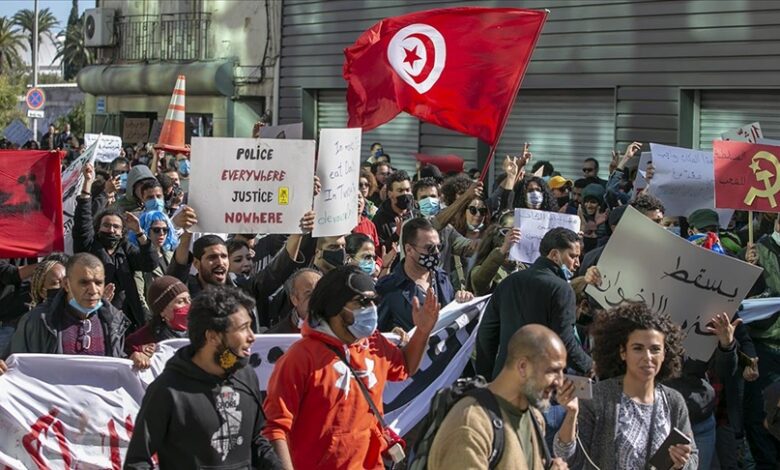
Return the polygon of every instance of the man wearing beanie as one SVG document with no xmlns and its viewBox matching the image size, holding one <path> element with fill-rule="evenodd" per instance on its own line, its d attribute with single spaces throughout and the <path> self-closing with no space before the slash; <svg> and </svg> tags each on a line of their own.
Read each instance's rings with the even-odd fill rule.
<svg viewBox="0 0 780 470">
<path fill-rule="evenodd" d="M 151 285 L 147 294 L 147 300 L 153 316 L 147 324 L 129 336 L 126 341 L 126 353 L 137 358 L 145 369 L 148 365 L 155 349 L 155 343 L 169 339 L 187 337 L 187 317 L 190 305 L 190 295 L 186 285 L 176 278 L 167 275 L 156 279 Z"/>
<path fill-rule="evenodd" d="M 689 227 L 688 234 L 689 237 L 700 234 L 714 233 L 720 240 L 722 246 L 729 255 L 733 256 L 740 252 L 742 248 L 741 243 L 738 237 L 725 231 L 720 231 L 719 215 L 715 210 L 709 209 L 697 209 L 687 217 Z"/>
<path fill-rule="evenodd" d="M 302 329 L 302 339 L 292 345 L 276 364 L 268 384 L 268 395 L 263 407 L 268 420 L 262 434 L 269 439 L 285 468 L 348 468 L 383 469 L 382 455 L 398 455 L 396 437 L 383 426 L 372 408 L 381 416 L 383 389 L 387 381 L 402 381 L 416 372 L 421 362 L 429 336 L 438 318 L 439 309 L 434 292 L 430 288 L 422 307 L 416 298 L 412 299 L 414 324 L 418 328 L 404 349 L 398 348 L 377 331 L 376 292 L 373 279 L 354 266 L 343 266 L 330 271 L 319 280 L 309 302 L 309 319 Z"/>
</svg>

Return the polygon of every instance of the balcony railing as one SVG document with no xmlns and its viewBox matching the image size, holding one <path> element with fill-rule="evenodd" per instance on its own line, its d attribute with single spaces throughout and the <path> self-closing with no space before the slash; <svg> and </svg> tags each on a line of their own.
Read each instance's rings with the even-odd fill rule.
<svg viewBox="0 0 780 470">
<path fill-rule="evenodd" d="M 127 62 L 156 60 L 167 61 L 186 61 L 205 60 L 210 58 L 208 46 L 209 39 L 210 13 L 181 13 L 179 14 L 165 14 L 157 16 L 137 15 L 119 17 L 117 26 L 118 38 L 118 60 Z"/>
</svg>

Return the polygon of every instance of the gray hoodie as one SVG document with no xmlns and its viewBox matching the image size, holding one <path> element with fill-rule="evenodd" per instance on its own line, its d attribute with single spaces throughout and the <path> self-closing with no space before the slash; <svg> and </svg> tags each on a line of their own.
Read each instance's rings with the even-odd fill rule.
<svg viewBox="0 0 780 470">
<path fill-rule="evenodd" d="M 143 202 L 137 200 L 134 194 L 134 188 L 136 184 L 144 180 L 151 179 L 156 179 L 148 166 L 142 165 L 135 165 L 130 171 L 128 175 L 127 184 L 125 195 L 117 200 L 112 207 L 124 211 L 134 211 L 142 208 Z"/>
</svg>

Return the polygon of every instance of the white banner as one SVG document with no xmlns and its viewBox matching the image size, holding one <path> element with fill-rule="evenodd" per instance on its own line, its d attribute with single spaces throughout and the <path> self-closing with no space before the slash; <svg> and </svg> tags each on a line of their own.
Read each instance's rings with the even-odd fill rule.
<svg viewBox="0 0 780 470">
<path fill-rule="evenodd" d="M 0 377 L 0 466 L 5 465 L 13 469 L 88 468 L 121 468 L 145 389 L 162 371 L 167 361 L 188 340 L 170 340 L 159 344 L 150 369 L 142 372 L 133 371 L 130 360 L 109 358 L 58 355 L 20 354 L 8 358 L 9 372 Z M 427 413 L 432 399 L 438 390 L 451 384 L 461 375 L 473 349 L 479 320 L 490 296 L 485 296 L 464 304 L 453 303 L 443 308 L 419 371 L 406 382 L 387 383 L 384 394 L 385 420 L 400 434 L 408 433 Z M 294 342 L 300 339 L 300 335 L 258 335 L 253 345 L 249 364 L 257 374 L 261 389 L 265 390 L 275 363 Z M 392 342 L 399 339 L 394 335 L 387 335 Z"/>
<path fill-rule="evenodd" d="M 99 162 L 108 163 L 119 157 L 122 149 L 122 140 L 120 136 L 106 135 L 102 135 L 100 142 L 95 155 L 95 160 Z M 88 147 L 98 140 L 99 134 L 86 133 L 84 136 L 84 146 Z"/>
<path fill-rule="evenodd" d="M 510 248 L 510 259 L 527 263 L 532 263 L 540 256 L 539 247 L 542 239 L 549 230 L 559 227 L 568 228 L 576 233 L 580 232 L 580 216 L 529 209 L 515 209 L 514 222 L 514 227 L 522 230 L 521 240 Z"/>
<path fill-rule="evenodd" d="M 102 143 L 102 133 L 87 149 L 69 165 L 62 174 L 63 206 L 64 242 L 64 251 L 68 254 L 73 254 L 73 241 L 72 234 L 73 222 L 76 204 L 76 197 L 80 192 L 83 185 L 84 179 L 82 172 L 84 166 L 88 163 L 94 163 L 96 147 Z"/>
<path fill-rule="evenodd" d="M 313 140 L 230 138 L 192 138 L 192 166 L 189 191 L 189 204 L 197 211 L 199 224 L 192 231 L 206 233 L 263 233 L 286 234 L 300 232 L 299 223 L 302 216 L 312 208 L 315 148 Z"/>
<path fill-rule="evenodd" d="M 695 150 L 650 143 L 655 173 L 648 191 L 662 201 L 665 207 L 665 216 L 673 217 L 680 216 L 688 217 L 696 209 L 714 209 L 718 214 L 721 227 L 727 227 L 735 210 L 729 209 L 715 209 L 714 192 L 714 163 L 712 151 Z"/>
<path fill-rule="evenodd" d="M 653 312 L 670 315 L 673 321 L 681 326 L 686 337 L 684 343 L 686 353 L 693 358 L 708 361 L 718 340 L 704 332 L 705 325 L 717 314 L 724 312 L 732 316 L 760 274 L 762 269 L 736 259 L 699 247 L 669 232 L 629 206 L 602 253 L 598 265 L 604 281 L 600 287 L 588 286 L 585 292 L 590 295 L 605 309 L 610 309 L 626 301 L 644 302 Z"/>
<path fill-rule="evenodd" d="M 737 141 L 753 143 L 757 143 L 758 140 L 763 138 L 761 127 L 759 122 L 755 122 L 744 126 L 734 131 L 721 134 L 721 139 L 724 140 Z"/>
<path fill-rule="evenodd" d="M 353 129 L 324 129 L 320 130 L 319 149 L 317 160 L 317 174 L 322 185 L 322 192 L 314 199 L 314 209 L 316 216 L 312 237 L 338 236 L 349 234 L 358 223 L 357 204 L 358 178 L 360 166 L 361 128 Z"/>
</svg>

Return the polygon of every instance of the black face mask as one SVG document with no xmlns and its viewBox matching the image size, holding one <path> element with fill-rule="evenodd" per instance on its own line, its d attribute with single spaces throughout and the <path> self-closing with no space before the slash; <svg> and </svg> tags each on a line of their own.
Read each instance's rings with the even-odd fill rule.
<svg viewBox="0 0 780 470">
<path fill-rule="evenodd" d="M 250 357 L 241 357 L 234 353 L 228 346 L 223 343 L 222 348 L 215 353 L 214 359 L 217 365 L 219 365 L 227 374 L 231 374 L 247 365 Z"/>
<path fill-rule="evenodd" d="M 47 289 L 46 292 L 46 299 L 49 300 L 53 299 L 57 294 L 60 290 L 61 289 Z"/>
<path fill-rule="evenodd" d="M 396 197 L 396 206 L 400 209 L 405 210 L 412 206 L 413 198 L 411 194 L 404 194 Z"/>
<path fill-rule="evenodd" d="M 105 232 L 98 232 L 96 236 L 98 242 L 106 249 L 114 249 L 118 245 L 122 238 L 121 235 Z"/>
<path fill-rule="evenodd" d="M 346 254 L 344 249 L 338 249 L 334 250 L 324 250 L 322 256 L 323 260 L 332 266 L 336 267 L 343 266 L 345 263 Z"/>
</svg>

